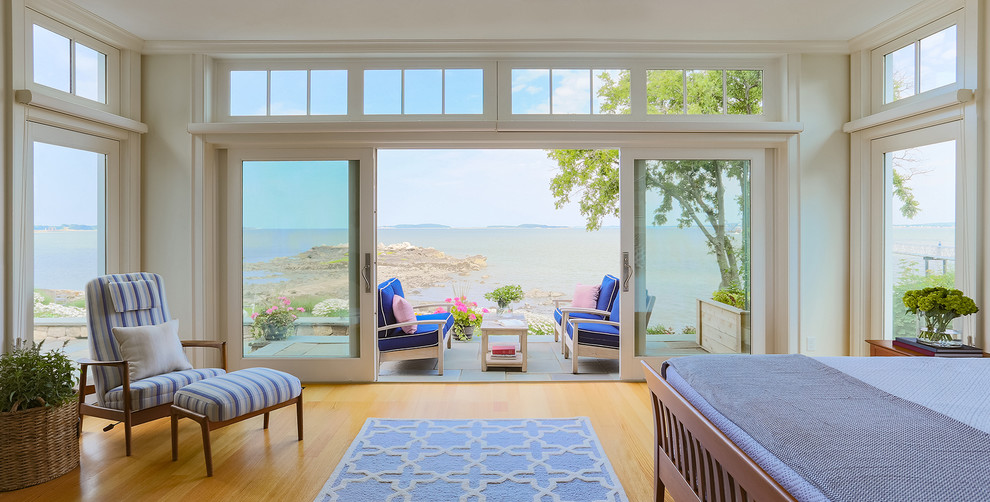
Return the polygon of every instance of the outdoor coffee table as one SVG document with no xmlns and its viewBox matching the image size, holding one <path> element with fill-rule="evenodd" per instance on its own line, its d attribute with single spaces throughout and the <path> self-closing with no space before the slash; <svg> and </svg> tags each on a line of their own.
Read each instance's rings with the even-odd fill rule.
<svg viewBox="0 0 990 502">
<path fill-rule="evenodd" d="M 527 351 L 528 325 L 523 314 L 511 314 L 498 317 L 491 315 L 485 316 L 481 326 L 481 337 L 482 371 L 487 371 L 488 366 L 505 367 L 520 367 L 523 372 L 527 371 Z M 519 345 L 514 358 L 493 358 L 489 350 L 489 337 L 493 335 L 514 335 L 518 337 Z"/>
</svg>

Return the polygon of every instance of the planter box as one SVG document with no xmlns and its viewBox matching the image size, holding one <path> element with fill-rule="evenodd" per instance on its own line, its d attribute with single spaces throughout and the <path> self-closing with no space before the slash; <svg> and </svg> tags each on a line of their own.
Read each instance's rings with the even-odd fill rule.
<svg viewBox="0 0 990 502">
<path fill-rule="evenodd" d="M 750 312 L 736 308 L 732 306 L 711 300 L 698 298 L 698 343 L 711 354 L 729 354 L 748 353 L 750 349 Z"/>
</svg>

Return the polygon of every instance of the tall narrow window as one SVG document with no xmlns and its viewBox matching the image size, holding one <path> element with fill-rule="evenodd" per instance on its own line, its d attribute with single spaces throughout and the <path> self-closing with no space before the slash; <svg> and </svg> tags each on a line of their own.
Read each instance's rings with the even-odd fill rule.
<svg viewBox="0 0 990 502">
<path fill-rule="evenodd" d="M 357 207 L 358 163 L 347 161 L 244 161 L 242 170 L 243 255 L 243 356 L 248 357 L 356 357 L 358 349 L 358 272 Z"/>
<path fill-rule="evenodd" d="M 89 151 L 38 142 L 33 142 L 34 223 L 34 286 L 33 299 L 35 323 L 35 341 L 49 340 L 49 345 L 83 339 L 88 335 L 85 324 L 86 310 L 84 286 L 90 280 L 104 273 L 106 268 L 105 189 L 106 155 Z"/>
<path fill-rule="evenodd" d="M 636 280 L 636 356 L 678 355 L 696 353 L 749 353 L 751 349 L 750 301 L 751 277 L 750 160 L 652 160 L 635 160 L 635 226 Z"/>
<path fill-rule="evenodd" d="M 892 295 L 887 337 L 911 337 L 917 335 L 916 317 L 907 313 L 902 301 L 904 293 L 909 290 L 938 286 L 955 288 L 956 248 L 956 141 L 948 141 L 884 153 L 886 189 L 886 204 L 885 253 L 887 294 Z"/>
</svg>

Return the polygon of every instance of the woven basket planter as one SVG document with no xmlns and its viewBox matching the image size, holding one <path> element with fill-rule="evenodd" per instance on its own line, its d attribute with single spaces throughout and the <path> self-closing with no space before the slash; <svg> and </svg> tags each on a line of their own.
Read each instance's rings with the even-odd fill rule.
<svg viewBox="0 0 990 502">
<path fill-rule="evenodd" d="M 67 403 L 55 408 L 42 407 L 21 411 L 0 413 L 0 491 L 10 491 L 42 483 L 57 478 L 80 465 L 79 439 L 77 434 L 78 414 L 78 401 L 74 399 Z"/>
</svg>

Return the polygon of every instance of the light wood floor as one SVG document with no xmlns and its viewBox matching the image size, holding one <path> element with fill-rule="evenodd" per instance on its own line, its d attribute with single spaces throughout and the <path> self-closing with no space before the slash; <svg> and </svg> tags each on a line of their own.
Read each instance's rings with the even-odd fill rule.
<svg viewBox="0 0 990 502">
<path fill-rule="evenodd" d="M 212 432 L 214 477 L 206 478 L 199 427 L 189 419 L 180 421 L 179 461 L 171 463 L 169 421 L 164 419 L 133 428 L 133 457 L 124 457 L 123 425 L 105 434 L 101 429 L 109 422 L 88 416 L 84 422 L 81 468 L 48 483 L 0 495 L 0 500 L 39 501 L 85 500 L 100 501 L 239 501 L 268 500 L 309 502 L 315 498 L 367 418 L 500 418 L 589 417 L 631 502 L 651 500 L 652 494 L 653 459 L 650 446 L 654 435 L 649 391 L 644 383 L 607 382 L 394 384 L 388 383 L 350 385 L 309 384 L 305 390 L 305 440 L 296 442 L 294 406 L 272 412 L 270 430 L 264 432 L 260 416 Z"/>
</svg>

